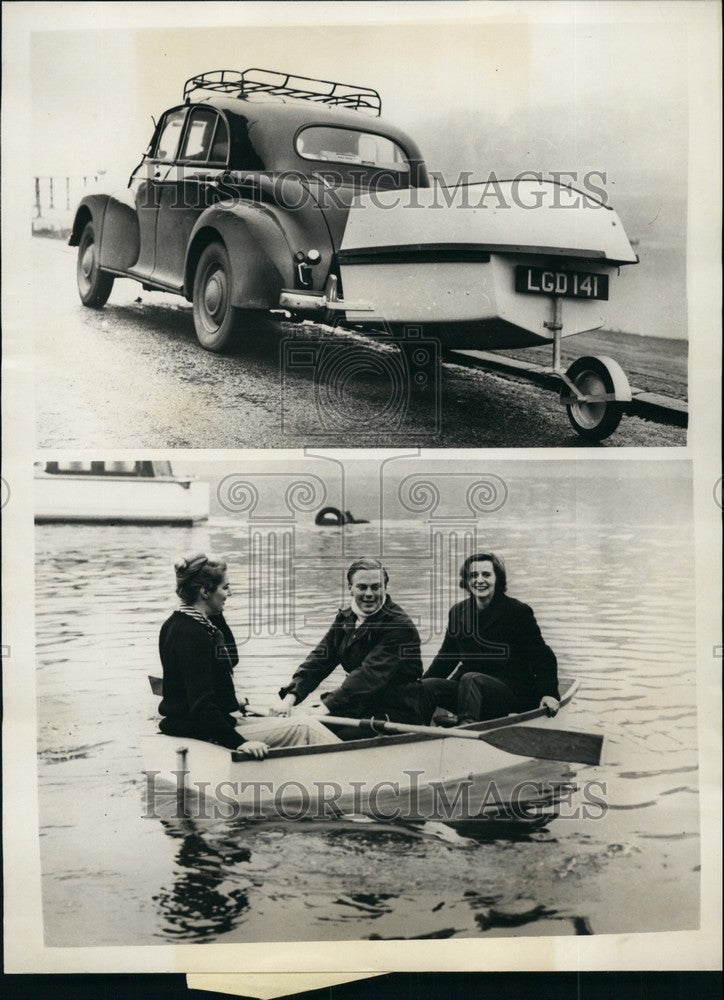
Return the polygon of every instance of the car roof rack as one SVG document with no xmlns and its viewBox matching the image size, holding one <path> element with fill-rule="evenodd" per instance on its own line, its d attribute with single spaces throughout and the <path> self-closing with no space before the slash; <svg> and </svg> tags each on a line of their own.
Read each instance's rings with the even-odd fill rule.
<svg viewBox="0 0 724 1000">
<path fill-rule="evenodd" d="M 253 68 L 242 71 L 232 70 L 218 70 L 202 73 L 187 80 L 184 86 L 184 102 L 189 103 L 191 94 L 198 90 L 202 90 L 244 97 L 256 94 L 266 94 L 296 98 L 366 112 L 372 112 L 378 117 L 381 113 L 381 98 L 377 91 L 370 88 L 311 78 L 258 68 Z"/>
</svg>

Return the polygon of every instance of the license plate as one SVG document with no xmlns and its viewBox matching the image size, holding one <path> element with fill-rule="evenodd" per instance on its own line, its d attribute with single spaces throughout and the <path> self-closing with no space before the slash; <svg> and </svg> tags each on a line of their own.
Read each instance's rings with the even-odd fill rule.
<svg viewBox="0 0 724 1000">
<path fill-rule="evenodd" d="M 564 297 L 604 300 L 609 298 L 608 290 L 609 280 L 608 275 L 597 273 L 557 270 L 528 266 L 517 266 L 515 272 L 515 287 L 517 292 L 537 294 L 556 295 Z"/>
</svg>

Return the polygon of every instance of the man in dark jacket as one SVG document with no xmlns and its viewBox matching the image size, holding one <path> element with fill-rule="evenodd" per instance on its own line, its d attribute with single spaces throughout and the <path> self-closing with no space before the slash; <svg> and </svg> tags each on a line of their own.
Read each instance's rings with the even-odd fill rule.
<svg viewBox="0 0 724 1000">
<path fill-rule="evenodd" d="M 387 594 L 388 573 L 378 560 L 366 558 L 353 562 L 346 573 L 352 606 L 339 612 L 326 635 L 295 672 L 289 684 L 280 690 L 278 703 L 272 708 L 273 714 L 288 715 L 294 706 L 303 701 L 340 664 L 348 676 L 336 689 L 323 695 L 321 707 L 314 714 L 361 718 L 374 716 L 404 723 L 428 723 L 434 707 L 420 680 L 422 673 L 419 633 L 409 617 Z"/>
<path fill-rule="evenodd" d="M 424 676 L 423 683 L 437 705 L 458 715 L 461 723 L 495 718 L 541 706 L 554 716 L 559 706 L 556 656 L 543 639 L 532 610 L 528 605 L 506 596 L 506 572 L 502 560 L 493 553 L 478 553 L 466 559 L 460 571 L 459 586 L 468 592 L 469 598 L 451 607 L 446 633 L 441 647 Z"/>
</svg>

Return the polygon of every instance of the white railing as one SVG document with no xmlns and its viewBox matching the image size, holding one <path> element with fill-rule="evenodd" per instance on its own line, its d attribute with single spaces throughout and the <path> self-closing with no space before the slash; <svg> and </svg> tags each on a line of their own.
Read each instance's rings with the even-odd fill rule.
<svg viewBox="0 0 724 1000">
<path fill-rule="evenodd" d="M 83 175 L 34 176 L 32 182 L 32 196 L 31 227 L 33 232 L 66 234 L 72 227 L 76 207 L 86 191 L 97 183 L 105 171 L 99 171 L 98 173 Z"/>
</svg>

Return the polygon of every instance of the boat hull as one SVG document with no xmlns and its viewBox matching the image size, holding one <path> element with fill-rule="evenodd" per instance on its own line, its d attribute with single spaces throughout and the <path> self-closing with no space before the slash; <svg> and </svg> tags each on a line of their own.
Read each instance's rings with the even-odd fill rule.
<svg viewBox="0 0 724 1000">
<path fill-rule="evenodd" d="M 35 519 L 36 523 L 65 522 L 190 524 L 208 519 L 209 511 L 209 488 L 207 483 L 181 478 L 157 478 L 56 475 L 43 476 L 35 479 Z"/>
<path fill-rule="evenodd" d="M 351 322 L 395 330 L 416 325 L 449 347 L 512 348 L 550 343 L 553 338 L 553 295 L 564 295 L 562 337 L 602 327 L 608 320 L 608 299 L 593 296 L 613 285 L 620 265 L 638 261 L 615 212 L 577 191 L 546 182 L 500 182 L 497 202 L 485 185 L 470 185 L 442 191 L 438 188 L 365 194 L 357 198 L 350 211 L 339 256 L 346 317 Z M 522 285 L 517 270 L 529 267 L 538 275 Z"/>
<path fill-rule="evenodd" d="M 441 730 L 439 736 L 406 735 L 365 739 L 348 743 L 272 749 L 263 761 L 201 741 L 157 735 L 144 739 L 145 776 L 149 810 L 153 813 L 153 799 L 159 790 L 174 786 L 185 808 L 201 809 L 204 815 L 251 817 L 278 816 L 289 819 L 310 818 L 353 813 L 388 819 L 461 821 L 512 815 L 523 820 L 539 802 L 556 798 L 554 785 L 567 770 L 562 764 L 509 753 L 481 741 L 453 737 Z M 483 731 L 512 725 L 559 728 L 576 691 L 576 681 L 565 690 L 560 714 L 553 720 L 539 710 L 465 727 Z"/>
</svg>

